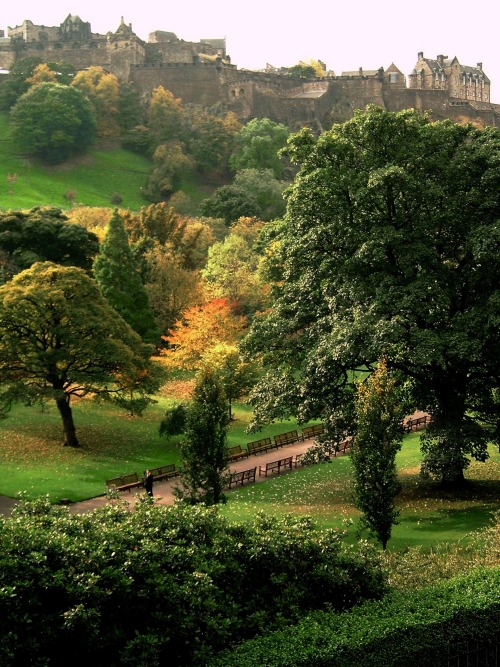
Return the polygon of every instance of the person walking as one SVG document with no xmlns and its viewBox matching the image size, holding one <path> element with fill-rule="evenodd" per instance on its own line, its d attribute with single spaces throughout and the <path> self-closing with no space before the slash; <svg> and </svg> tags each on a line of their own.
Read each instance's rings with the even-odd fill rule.
<svg viewBox="0 0 500 667">
<path fill-rule="evenodd" d="M 151 498 L 153 495 L 153 475 L 150 470 L 146 470 L 144 481 L 144 486 L 147 493 Z"/>
</svg>

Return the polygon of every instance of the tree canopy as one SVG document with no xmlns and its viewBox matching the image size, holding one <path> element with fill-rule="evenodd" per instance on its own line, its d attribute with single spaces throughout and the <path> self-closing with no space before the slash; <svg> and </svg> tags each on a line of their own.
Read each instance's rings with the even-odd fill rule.
<svg viewBox="0 0 500 667">
<path fill-rule="evenodd" d="M 37 261 L 50 261 L 64 265 L 73 265 L 89 270 L 93 260 L 99 249 L 98 237 L 80 224 L 70 223 L 61 209 L 36 207 L 28 211 L 14 211 L 0 212 L 0 250 L 5 254 L 0 260 L 5 279 L 10 278 L 13 274 L 25 269 Z"/>
<path fill-rule="evenodd" d="M 388 365 L 404 382 L 411 406 L 433 413 L 432 440 L 425 451 L 425 470 L 443 481 L 460 482 L 470 459 L 486 460 L 488 438 L 498 435 L 484 427 L 484 416 L 499 423 L 497 353 L 500 342 L 500 134 L 494 127 L 483 130 L 446 121 L 433 123 L 413 109 L 393 114 L 372 106 L 342 125 L 337 125 L 317 138 L 306 129 L 291 138 L 288 152 L 301 169 L 289 191 L 285 224 L 279 227 L 279 243 L 274 238 L 275 303 L 271 313 L 255 323 L 245 348 L 253 354 L 260 352 L 275 374 L 261 382 L 253 401 L 265 407 L 263 418 L 294 412 L 302 421 L 330 412 L 356 369 L 370 372 L 384 354 Z"/>
<path fill-rule="evenodd" d="M 93 394 L 109 396 L 136 391 L 153 392 L 152 367 L 149 357 L 151 350 L 107 302 L 102 295 L 97 284 L 80 268 L 60 266 L 50 262 L 39 262 L 14 277 L 11 281 L 0 287 L 0 383 L 4 392 L 15 392 L 29 400 L 55 400 L 62 418 L 65 443 L 72 446 L 78 445 L 70 402 L 72 397 Z"/>
<path fill-rule="evenodd" d="M 230 166 L 235 172 L 244 169 L 271 169 L 277 178 L 283 174 L 284 162 L 279 153 L 280 149 L 285 148 L 290 131 L 285 125 L 273 121 L 267 118 L 259 119 L 255 118 L 248 122 L 235 137 L 235 147 L 229 161 Z"/>
<path fill-rule="evenodd" d="M 96 120 L 90 103 L 82 92 L 71 86 L 48 82 L 44 82 L 32 87 L 20 97 L 11 111 L 11 124 L 13 139 L 22 151 L 40 158 L 51 165 L 63 162 L 72 156 L 83 152 L 89 148 L 94 139 L 96 128 Z"/>
</svg>

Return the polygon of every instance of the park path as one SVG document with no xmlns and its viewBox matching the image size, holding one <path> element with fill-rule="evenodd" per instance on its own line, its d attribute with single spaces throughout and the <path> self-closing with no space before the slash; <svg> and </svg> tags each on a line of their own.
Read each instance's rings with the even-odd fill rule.
<svg viewBox="0 0 500 667">
<path fill-rule="evenodd" d="M 314 437 L 300 442 L 288 445 L 259 454 L 233 462 L 229 467 L 231 472 L 246 470 L 257 466 L 257 471 L 255 483 L 261 483 L 277 475 L 266 478 L 265 476 L 260 477 L 258 467 L 263 466 L 268 462 L 303 453 L 313 445 Z M 179 478 L 154 483 L 153 493 L 156 503 L 160 505 L 173 505 L 175 497 L 173 491 L 175 486 L 179 485 Z M 105 495 L 73 503 L 68 506 L 71 513 L 82 514 L 104 506 L 111 501 Z M 0 495 L 0 515 L 9 516 L 16 504 L 16 500 Z M 134 491 L 130 492 L 120 492 L 120 499 L 130 500 L 130 508 L 133 509 L 135 498 Z M 423 416 L 427 413 L 419 411 L 410 416 L 413 418 Z M 280 474 L 291 474 L 295 468 L 285 471 Z M 234 488 L 241 488 L 237 486 L 225 491 L 230 494 Z M 344 456 L 340 452 L 337 456 Z"/>
<path fill-rule="evenodd" d="M 314 439 L 307 439 L 306 441 L 283 446 L 278 449 L 274 449 L 267 452 L 255 455 L 233 462 L 229 467 L 231 472 L 246 470 L 257 466 L 256 483 L 260 483 L 271 477 L 259 477 L 258 467 L 268 462 L 303 453 L 312 446 Z M 160 505 L 170 505 L 174 503 L 174 487 L 179 484 L 179 478 L 155 482 L 153 492 L 156 503 Z M 111 501 L 105 495 L 69 504 L 70 513 L 80 514 L 88 512 L 103 506 Z M 9 516 L 16 504 L 16 500 L 0 495 L 0 515 Z M 134 490 L 120 492 L 120 499 L 129 500 L 132 510 L 135 500 Z M 233 489 L 238 487 L 232 487 L 232 489 L 226 489 L 227 493 L 231 493 Z M 280 474 L 287 474 L 293 471 L 288 470 Z"/>
</svg>

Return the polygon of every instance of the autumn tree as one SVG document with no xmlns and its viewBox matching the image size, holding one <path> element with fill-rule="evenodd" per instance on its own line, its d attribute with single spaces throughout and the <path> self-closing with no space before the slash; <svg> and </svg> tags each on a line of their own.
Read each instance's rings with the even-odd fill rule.
<svg viewBox="0 0 500 667">
<path fill-rule="evenodd" d="M 13 138 L 20 150 L 40 158 L 51 165 L 63 162 L 72 156 L 86 151 L 91 145 L 94 139 L 96 126 L 95 116 L 89 102 L 81 91 L 66 85 L 45 82 L 31 88 L 20 97 L 11 111 L 11 130 Z"/>
<path fill-rule="evenodd" d="M 159 340 L 160 333 L 150 306 L 148 296 L 141 279 L 138 266 L 132 255 L 122 218 L 116 209 L 109 223 L 107 233 L 93 264 L 93 272 L 105 298 L 109 303 L 138 334 L 147 342 L 157 344 Z"/>
<path fill-rule="evenodd" d="M 217 342 L 233 344 L 242 334 L 246 325 L 246 318 L 234 315 L 230 302 L 226 299 L 214 299 L 204 304 L 188 308 L 169 333 L 163 337 L 169 348 L 163 352 L 166 357 L 167 363 L 175 367 L 191 370 L 200 368 L 200 363 L 204 353 Z"/>
<path fill-rule="evenodd" d="M 155 315 L 156 321 L 161 331 L 165 333 L 173 327 L 184 311 L 200 300 L 201 292 L 199 277 L 199 273 L 185 268 L 182 257 L 164 246 L 156 245 L 144 254 L 145 267 L 144 280 L 144 285 L 148 295 L 151 307 Z"/>
<path fill-rule="evenodd" d="M 95 282 L 80 268 L 66 267 L 43 261 L 16 275 L 11 281 L 0 287 L 0 381 L 3 396 L 22 396 L 25 401 L 54 400 L 61 416 L 64 435 L 64 445 L 79 446 L 72 414 L 71 397 L 91 395 L 109 396 L 127 394 L 133 387 L 136 392 L 154 391 L 150 358 L 151 350 L 106 301 Z"/>
<path fill-rule="evenodd" d="M 181 131 L 181 119 L 182 107 L 181 100 L 177 98 L 168 90 L 162 86 L 158 86 L 153 90 L 146 114 L 147 126 L 153 134 L 156 146 L 177 140 Z"/>
<path fill-rule="evenodd" d="M 147 184 L 143 193 L 145 198 L 153 202 L 159 202 L 167 200 L 170 196 L 180 188 L 184 177 L 193 169 L 194 164 L 192 160 L 185 152 L 183 145 L 178 141 L 173 141 L 159 145 L 155 150 L 152 158 L 153 162 L 153 167 L 151 172 L 148 177 Z"/>
<path fill-rule="evenodd" d="M 180 444 L 183 470 L 182 477 L 182 486 L 175 489 L 174 494 L 182 500 L 191 504 L 201 503 L 212 505 L 224 502 L 224 475 L 227 469 L 227 437 L 228 423 L 227 400 L 222 385 L 215 372 L 204 367 L 197 378 L 192 400 L 187 409 L 184 437 Z"/>
<path fill-rule="evenodd" d="M 97 122 L 99 136 L 104 137 L 114 137 L 119 135 L 119 83 L 116 76 L 106 71 L 103 67 L 97 66 L 92 66 L 87 69 L 79 71 L 75 76 L 72 82 L 72 86 L 82 91 L 92 105 Z"/>
<path fill-rule="evenodd" d="M 367 528 L 371 534 L 375 535 L 385 550 L 391 535 L 393 524 L 397 523 L 398 513 L 394 501 L 401 488 L 396 469 L 396 455 L 401 448 L 403 435 L 402 422 L 404 415 L 401 400 L 397 393 L 396 382 L 389 371 L 385 359 L 382 359 L 373 373 L 364 383 L 359 383 L 357 397 L 357 428 L 351 449 L 351 459 L 353 470 L 355 506 L 362 512 L 361 527 Z"/>
</svg>

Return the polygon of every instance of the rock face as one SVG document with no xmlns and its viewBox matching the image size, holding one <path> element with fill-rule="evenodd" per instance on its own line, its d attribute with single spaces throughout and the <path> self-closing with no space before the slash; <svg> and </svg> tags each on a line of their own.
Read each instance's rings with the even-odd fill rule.
<svg viewBox="0 0 500 667">
<path fill-rule="evenodd" d="M 105 35 L 92 33 L 90 23 L 82 21 L 78 16 L 69 15 L 58 27 L 37 26 L 28 20 L 14 28 L 8 28 L 8 37 L 0 37 L 0 69 L 8 70 L 17 59 L 35 55 L 46 61 L 67 61 L 79 69 L 100 65 L 123 81 L 132 82 L 145 95 L 161 84 L 184 102 L 225 111 L 233 111 L 242 122 L 255 118 L 267 117 L 296 130 L 304 126 L 320 131 L 351 118 L 355 110 L 372 103 L 390 111 L 412 108 L 429 112 L 434 120 L 449 118 L 457 122 L 473 122 L 479 125 L 500 125 L 500 105 L 490 103 L 490 81 L 479 63 L 474 67 L 461 65 L 457 59 L 439 55 L 434 59 L 426 58 L 419 52 L 416 65 L 408 80 L 395 64 L 374 71 L 358 70 L 338 75 L 325 72 L 325 77 L 310 79 L 290 77 L 285 69 L 256 72 L 239 69 L 229 60 L 224 39 L 207 39 L 196 43 L 183 41 L 173 33 L 159 30 L 150 34 L 147 43 L 140 39 L 122 19 L 118 29 Z"/>
</svg>

